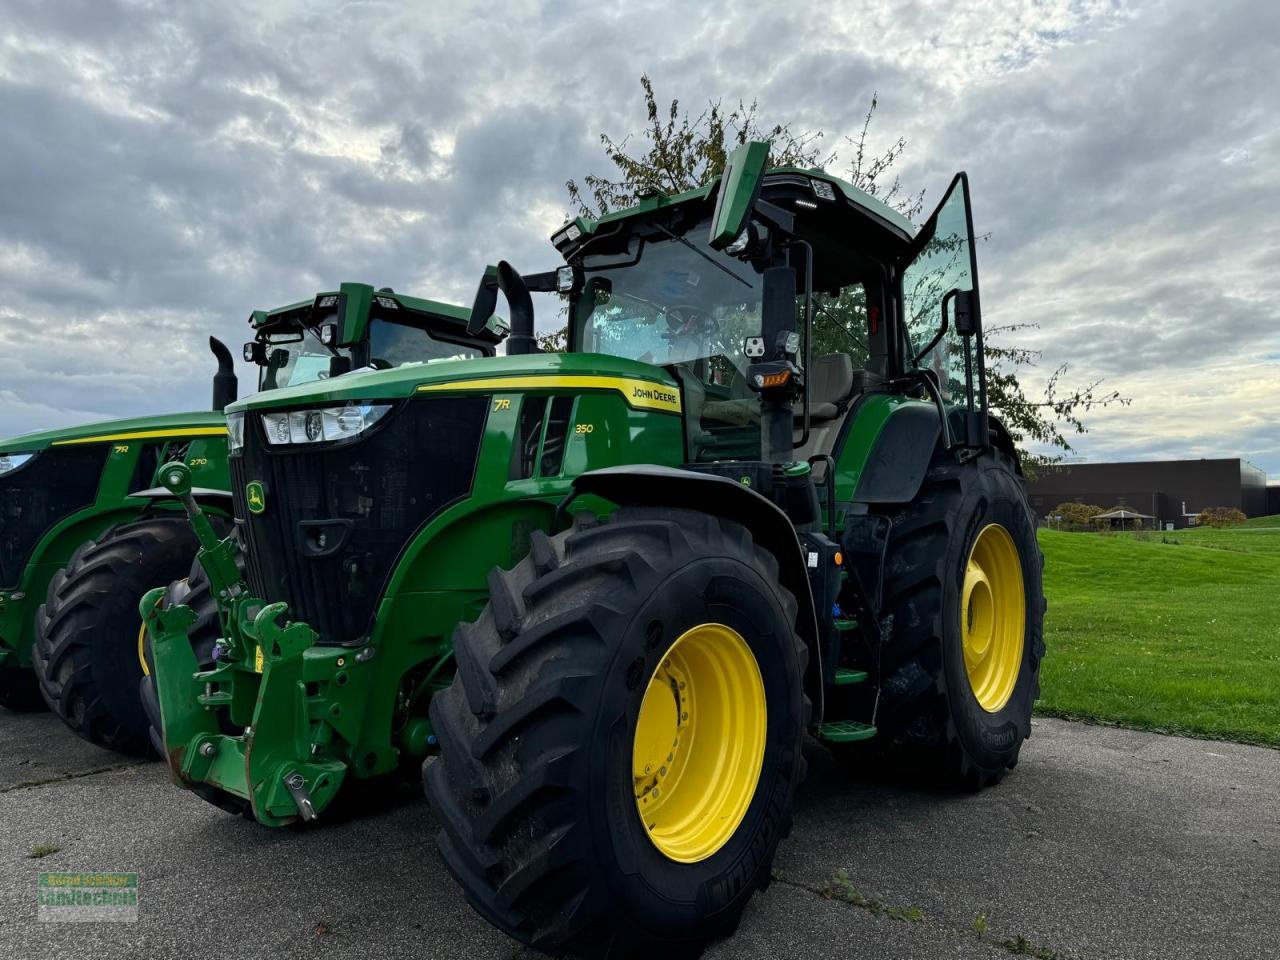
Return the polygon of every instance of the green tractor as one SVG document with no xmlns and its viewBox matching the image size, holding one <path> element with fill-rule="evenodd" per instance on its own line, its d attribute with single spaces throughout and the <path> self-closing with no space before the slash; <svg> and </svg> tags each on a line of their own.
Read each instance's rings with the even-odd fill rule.
<svg viewBox="0 0 1280 960">
<path fill-rule="evenodd" d="M 80 735 L 102 746 L 137 755 L 147 750 L 149 723 L 138 699 L 139 677 L 146 671 L 137 601 L 150 586 L 186 575 L 198 546 L 177 500 L 154 479 L 161 464 L 180 459 L 190 467 L 196 494 L 221 532 L 230 529 L 231 504 L 226 459 L 226 420 L 220 410 L 237 394 L 231 355 L 220 342 L 210 339 L 218 362 L 212 411 L 100 423 L 0 440 L 0 706 L 30 710 L 48 705 Z M 342 284 L 339 290 L 271 311 L 255 311 L 249 319 L 255 338 L 244 346 L 245 360 L 258 363 L 260 391 L 332 376 L 363 366 L 388 366 L 443 357 L 492 355 L 498 333 L 466 334 L 466 310 L 358 284 Z"/>
<path fill-rule="evenodd" d="M 855 763 L 873 750 L 908 758 L 973 789 L 998 779 L 1017 762 L 1038 690 L 1043 608 L 1040 555 L 1013 443 L 987 409 L 976 267 L 966 177 L 959 175 L 922 231 L 860 190 L 820 171 L 767 167 L 768 145 L 751 142 L 734 152 L 724 176 L 687 194 L 650 196 L 632 209 L 567 224 L 552 237 L 565 265 L 523 279 L 507 262 L 487 270 L 471 314 L 471 331 L 486 330 L 500 290 L 511 314 L 506 356 L 370 373 L 249 398 L 228 408 L 238 538 L 219 539 L 191 493 L 192 475 L 181 462 L 161 469 L 161 480 L 184 500 L 202 544 L 190 583 L 152 590 L 142 601 L 157 668 L 145 685 L 175 783 L 270 826 L 318 818 L 350 784 L 411 773 L 420 761 L 444 860 L 477 911 L 511 936 L 540 950 L 603 957 L 692 952 L 733 928 L 752 893 L 767 886 L 776 847 L 789 830 L 807 733 Z M 570 327 L 567 353 L 538 352 L 530 293 L 563 296 Z"/>
</svg>

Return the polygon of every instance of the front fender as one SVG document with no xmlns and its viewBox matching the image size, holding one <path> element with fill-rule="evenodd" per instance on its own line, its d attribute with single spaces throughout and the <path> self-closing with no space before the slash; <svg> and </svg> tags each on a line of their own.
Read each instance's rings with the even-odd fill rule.
<svg viewBox="0 0 1280 960">
<path fill-rule="evenodd" d="M 804 554 L 792 522 L 778 506 L 751 488 L 725 477 L 658 465 L 627 465 L 586 472 L 573 479 L 574 494 L 592 494 L 621 506 L 676 507 L 700 511 L 740 523 L 750 531 L 756 543 L 774 555 L 778 562 L 780 582 L 795 596 L 798 604 L 797 631 L 809 650 L 809 662 L 805 677 L 805 687 L 814 709 L 811 719 L 815 724 L 823 713 L 823 677 L 818 625 Z"/>
</svg>

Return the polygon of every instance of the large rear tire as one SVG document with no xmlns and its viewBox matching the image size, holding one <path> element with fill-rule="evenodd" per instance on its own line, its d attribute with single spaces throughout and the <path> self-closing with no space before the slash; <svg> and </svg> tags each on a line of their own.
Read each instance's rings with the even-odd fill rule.
<svg viewBox="0 0 1280 960">
<path fill-rule="evenodd" d="M 805 773 L 801 745 L 809 710 L 801 682 L 808 656 L 795 628 L 797 601 L 779 584 L 777 563 L 739 524 L 684 510 L 624 508 L 598 527 L 582 523 L 556 537 L 534 534 L 529 557 L 510 571 L 490 574 L 490 601 L 477 623 L 458 625 L 454 640 L 458 670 L 451 686 L 432 700 L 431 717 L 442 753 L 424 764 L 424 787 L 442 826 L 437 839 L 444 860 L 476 910 L 509 935 L 542 951 L 608 958 L 697 955 L 708 940 L 732 932 L 750 896 L 767 886 L 776 846 L 789 830 L 795 789 Z"/>
<path fill-rule="evenodd" d="M 1034 517 L 1012 460 L 995 450 L 961 465 L 945 454 L 938 454 L 915 501 L 891 515 L 892 526 L 886 552 L 884 594 L 890 629 L 877 665 L 873 652 L 866 665 L 873 681 L 880 676 L 878 705 L 873 682 L 857 712 L 864 716 L 874 711 L 878 738 L 836 750 L 847 757 L 865 758 L 869 751 L 939 779 L 974 789 L 996 782 L 1017 763 L 1022 742 L 1030 736 L 1032 707 L 1039 694 L 1039 667 L 1044 653 L 1042 567 Z"/>
<path fill-rule="evenodd" d="M 41 694 L 38 681 L 33 671 L 25 668 L 0 668 L 0 706 L 14 712 L 29 712 L 46 710 L 47 706 Z"/>
<path fill-rule="evenodd" d="M 150 752 L 147 718 L 138 694 L 142 665 L 142 623 L 137 606 L 145 591 L 184 575 L 197 549 L 197 540 L 185 517 L 151 517 L 110 529 L 100 539 L 87 541 L 76 550 L 67 566 L 53 575 L 46 601 L 37 611 L 33 661 L 45 701 L 71 729 L 90 742 L 125 754 L 144 755 Z"/>
</svg>

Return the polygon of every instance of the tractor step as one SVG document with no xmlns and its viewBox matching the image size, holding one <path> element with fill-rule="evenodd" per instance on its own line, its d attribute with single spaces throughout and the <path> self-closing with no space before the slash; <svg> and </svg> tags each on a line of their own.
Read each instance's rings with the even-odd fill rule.
<svg viewBox="0 0 1280 960">
<path fill-rule="evenodd" d="M 850 685 L 864 682 L 867 678 L 868 674 L 864 671 L 847 668 L 837 668 L 835 672 L 834 681 L 834 685 Z"/>
<path fill-rule="evenodd" d="M 875 735 L 877 731 L 874 726 L 854 721 L 837 721 L 822 724 L 819 729 L 820 738 L 827 741 L 840 743 L 858 741 L 869 739 Z"/>
</svg>

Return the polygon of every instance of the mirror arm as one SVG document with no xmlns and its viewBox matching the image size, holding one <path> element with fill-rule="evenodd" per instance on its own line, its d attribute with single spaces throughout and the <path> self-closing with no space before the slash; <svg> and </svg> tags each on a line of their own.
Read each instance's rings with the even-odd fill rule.
<svg viewBox="0 0 1280 960">
<path fill-rule="evenodd" d="M 758 219 L 762 220 L 767 224 L 788 235 L 793 235 L 795 231 L 795 217 L 794 213 L 762 199 L 757 199 L 752 211 Z"/>
<path fill-rule="evenodd" d="M 557 270 L 553 270 L 539 273 L 523 275 L 523 279 L 528 292 L 558 292 L 557 283 Z"/>
<path fill-rule="evenodd" d="M 942 321 L 938 331 L 928 344 L 913 356 L 913 363 L 918 366 L 921 359 L 938 345 L 949 328 L 948 304 L 960 292 L 958 288 L 952 288 L 944 296 L 941 302 L 941 309 Z"/>
<path fill-rule="evenodd" d="M 813 249 L 811 243 L 797 238 L 790 241 L 790 244 L 804 248 L 805 254 L 805 353 L 802 384 L 803 426 L 800 440 L 793 443 L 793 447 L 803 447 L 808 441 L 810 436 L 811 422 L 810 388 L 809 379 L 812 363 L 813 320 L 814 316 L 813 305 Z"/>
</svg>

